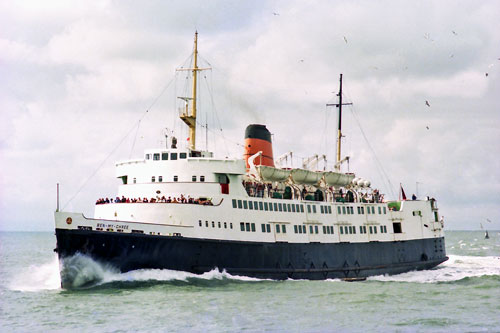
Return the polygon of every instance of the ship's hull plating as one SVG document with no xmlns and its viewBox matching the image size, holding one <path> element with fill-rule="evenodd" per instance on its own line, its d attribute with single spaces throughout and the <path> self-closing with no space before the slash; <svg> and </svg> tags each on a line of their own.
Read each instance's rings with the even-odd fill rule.
<svg viewBox="0 0 500 333">
<path fill-rule="evenodd" d="M 210 240 L 125 233 L 56 229 L 57 251 L 61 259 L 79 253 L 86 254 L 98 261 L 110 264 L 123 272 L 139 269 L 169 269 L 201 274 L 216 268 L 226 271 L 231 274 L 261 278 L 280 279 L 306 279 L 317 280 L 330 278 L 353 279 L 360 279 L 370 276 L 384 274 L 396 274 L 413 270 L 429 269 L 447 260 L 444 250 L 444 238 L 422 239 L 390 242 L 344 243 L 275 243 Z"/>
</svg>

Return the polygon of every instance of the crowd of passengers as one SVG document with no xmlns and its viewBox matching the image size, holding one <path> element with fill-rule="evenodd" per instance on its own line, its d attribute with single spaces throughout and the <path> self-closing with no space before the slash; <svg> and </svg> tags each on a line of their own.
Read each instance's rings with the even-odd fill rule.
<svg viewBox="0 0 500 333">
<path fill-rule="evenodd" d="M 194 204 L 209 205 L 213 205 L 213 204 L 210 198 L 200 198 L 196 199 L 189 196 L 187 198 L 181 194 L 181 196 L 176 198 L 171 196 L 165 197 L 166 196 L 151 198 L 149 199 L 145 197 L 143 198 L 125 198 L 124 196 L 120 197 L 116 197 L 115 199 L 111 198 L 101 198 L 96 201 L 96 205 L 102 204 L 115 203 L 183 203 Z"/>
<path fill-rule="evenodd" d="M 248 195 L 252 197 L 259 197 L 263 198 L 266 194 L 270 198 L 290 199 L 295 198 L 302 200 L 321 201 L 325 201 L 324 194 L 321 190 L 318 189 L 313 192 L 309 192 L 305 187 L 300 191 L 289 186 L 286 186 L 284 190 L 280 190 L 277 186 L 273 187 L 270 183 L 266 184 L 249 181 L 243 181 L 242 183 Z M 384 196 L 380 194 L 378 189 L 374 189 L 371 193 L 358 193 L 358 200 L 355 199 L 354 191 L 348 189 L 346 193 L 343 192 L 342 188 L 337 191 L 331 186 L 328 190 L 333 193 L 335 202 L 354 202 L 356 201 L 366 203 L 380 203 L 384 202 Z"/>
</svg>

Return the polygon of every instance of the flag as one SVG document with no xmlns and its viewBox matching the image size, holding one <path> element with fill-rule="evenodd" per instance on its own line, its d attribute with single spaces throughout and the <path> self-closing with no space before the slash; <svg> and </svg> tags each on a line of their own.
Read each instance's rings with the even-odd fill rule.
<svg viewBox="0 0 500 333">
<path fill-rule="evenodd" d="M 403 202 L 405 199 L 406 201 L 406 196 L 403 188 L 401 182 L 400 184 L 400 190 Z"/>
</svg>

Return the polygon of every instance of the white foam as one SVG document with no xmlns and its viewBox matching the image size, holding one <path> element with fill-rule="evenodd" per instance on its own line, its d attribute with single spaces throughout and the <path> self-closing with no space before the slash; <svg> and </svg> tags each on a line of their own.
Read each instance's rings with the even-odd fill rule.
<svg viewBox="0 0 500 333">
<path fill-rule="evenodd" d="M 472 277 L 491 276 L 493 275 L 500 276 L 500 257 L 490 257 L 467 256 L 449 255 L 449 260 L 440 265 L 436 269 L 421 271 L 416 271 L 390 276 L 376 276 L 368 278 L 369 280 L 384 281 L 426 283 L 449 282 L 461 280 L 465 278 Z"/>
<path fill-rule="evenodd" d="M 12 290 L 33 292 L 45 290 L 55 290 L 60 289 L 61 285 L 59 270 L 59 261 L 57 255 L 56 254 L 51 262 L 40 265 L 32 265 L 28 268 L 21 270 L 21 272 L 13 277 L 11 283 L 7 286 Z"/>
</svg>

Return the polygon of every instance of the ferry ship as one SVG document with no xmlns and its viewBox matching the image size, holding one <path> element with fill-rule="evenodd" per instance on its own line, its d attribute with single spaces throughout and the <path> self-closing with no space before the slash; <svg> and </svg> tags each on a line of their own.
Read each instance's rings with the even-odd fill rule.
<svg viewBox="0 0 500 333">
<path fill-rule="evenodd" d="M 170 137 L 166 147 L 146 150 L 141 158 L 116 163 L 116 175 L 122 182 L 114 199 L 101 199 L 96 202 L 94 218 L 85 217 L 82 213 L 55 211 L 56 250 L 63 267 L 65 260 L 78 253 L 86 255 L 99 262 L 108 264 L 123 272 L 140 269 L 168 269 L 200 274 L 216 269 L 235 275 L 274 279 L 327 279 L 362 280 L 369 276 L 433 268 L 446 260 L 443 224 L 435 199 L 386 201 L 377 190 L 373 190 L 369 181 L 341 171 L 341 165 L 347 158 L 341 159 L 342 75 L 340 81 L 339 104 L 339 124 L 337 136 L 337 162 L 332 171 L 319 171 L 315 169 L 320 156 L 316 155 L 304 162 L 301 168 L 284 168 L 274 159 L 271 135 L 265 124 L 252 124 L 246 127 L 243 158 L 215 158 L 212 152 L 196 149 L 196 113 L 198 64 L 197 35 L 195 33 L 192 73 L 192 97 L 184 99 L 186 106 L 179 116 L 189 129 L 189 148 L 178 147 L 176 137 Z"/>
</svg>

